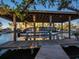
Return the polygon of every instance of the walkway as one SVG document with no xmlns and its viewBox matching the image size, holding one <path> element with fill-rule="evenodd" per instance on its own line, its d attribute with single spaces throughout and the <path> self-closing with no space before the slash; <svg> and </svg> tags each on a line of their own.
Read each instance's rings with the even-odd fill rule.
<svg viewBox="0 0 79 59">
<path fill-rule="evenodd" d="M 60 45 L 51 45 L 53 46 L 41 47 L 35 58 L 36 59 L 69 59 L 69 58 L 62 48 L 61 47 Z"/>
</svg>

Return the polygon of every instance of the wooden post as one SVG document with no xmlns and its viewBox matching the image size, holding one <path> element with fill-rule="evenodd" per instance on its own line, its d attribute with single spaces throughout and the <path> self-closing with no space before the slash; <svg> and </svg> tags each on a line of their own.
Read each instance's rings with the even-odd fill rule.
<svg viewBox="0 0 79 59">
<path fill-rule="evenodd" d="M 50 21 L 50 25 L 49 28 L 50 26 L 49 34 L 49 38 L 51 41 L 52 31 L 52 27 L 51 29 L 52 25 L 52 16 L 49 17 Z"/>
<path fill-rule="evenodd" d="M 63 33 L 62 29 L 63 31 L 63 23 L 61 23 L 61 30 Z"/>
<path fill-rule="evenodd" d="M 53 27 L 55 27 L 54 21 L 53 23 Z"/>
<path fill-rule="evenodd" d="M 61 24 L 61 36 L 63 39 L 63 21 Z"/>
<path fill-rule="evenodd" d="M 42 27 L 44 27 L 44 22 L 42 22 Z"/>
<path fill-rule="evenodd" d="M 34 40 L 36 40 L 36 31 L 35 22 L 36 18 L 34 14 L 33 16 L 34 26 Z"/>
<path fill-rule="evenodd" d="M 52 20 L 53 28 L 55 28 L 54 19 Z M 53 15 L 53 17 L 54 17 L 54 16 Z"/>
<path fill-rule="evenodd" d="M 25 41 L 29 40 L 28 39 L 28 33 L 26 31 L 26 37 Z M 25 29 L 27 29 L 27 22 L 25 20 Z"/>
<path fill-rule="evenodd" d="M 69 16 L 69 39 L 71 39 L 71 16 Z"/>
<path fill-rule="evenodd" d="M 27 22 L 25 20 L 25 30 L 27 27 Z"/>
<path fill-rule="evenodd" d="M 42 21 L 42 28 L 44 28 L 44 23 Z M 45 40 L 45 38 L 41 38 L 44 40 Z M 44 31 L 44 30 L 43 29 L 43 31 Z M 45 35 L 45 34 L 44 33 L 44 35 Z"/>
<path fill-rule="evenodd" d="M 53 30 L 55 28 L 54 19 L 53 21 Z M 53 39 L 55 39 L 55 36 L 53 34 Z"/>
<path fill-rule="evenodd" d="M 16 41 L 16 16 L 17 15 L 13 14 L 13 18 L 14 30 L 14 41 Z"/>
</svg>

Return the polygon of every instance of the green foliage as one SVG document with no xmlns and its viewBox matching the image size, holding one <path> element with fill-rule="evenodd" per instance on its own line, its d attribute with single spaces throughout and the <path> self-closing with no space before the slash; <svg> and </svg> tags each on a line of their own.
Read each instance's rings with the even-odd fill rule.
<svg viewBox="0 0 79 59">
<path fill-rule="evenodd" d="M 11 0 L 11 2 L 15 3 L 17 1 L 15 0 Z"/>
<path fill-rule="evenodd" d="M 71 1 L 65 0 L 61 0 L 61 2 L 58 9 L 59 10 L 63 9 L 69 6 L 70 2 Z"/>
<path fill-rule="evenodd" d="M 22 20 L 24 20 L 25 16 L 26 16 L 24 12 L 25 11 L 26 11 L 28 16 L 28 11 L 30 7 L 31 9 L 31 6 L 35 6 L 32 8 L 36 9 L 36 6 L 34 5 L 41 4 L 46 8 L 46 4 L 48 1 L 48 7 L 50 8 L 51 7 L 55 7 L 53 6 L 58 5 L 58 10 L 64 9 L 68 7 L 70 3 L 71 5 L 72 1 L 79 1 L 77 0 L 36 0 L 38 1 L 34 0 L 22 0 L 21 3 L 17 3 L 19 2 L 16 0 L 12 0 L 10 1 L 16 5 L 16 7 L 14 8 L 10 8 L 10 6 L 4 3 L 3 0 L 1 0 L 3 4 L 3 8 L 4 7 L 11 10 L 11 11 L 15 13 L 16 16 Z M 55 4 L 56 1 L 58 4 Z M 22 13 L 22 11 L 23 11 L 23 12 Z"/>
<path fill-rule="evenodd" d="M 49 3 L 48 7 L 52 6 L 52 7 L 56 5 L 53 3 L 58 2 L 58 7 L 59 5 L 58 9 L 61 10 L 62 8 L 66 8 L 70 5 L 69 4 L 73 3 L 71 2 L 73 1 L 77 2 L 79 0 L 22 0 L 20 4 L 16 1 L 18 0 L 11 0 L 11 2 L 15 4 L 17 8 L 18 7 L 23 8 L 24 7 L 30 2 L 32 3 L 28 4 L 32 6 L 34 5 L 34 6 L 40 3 L 41 4 L 46 7 L 46 3 L 48 2 Z M 0 0 L 2 1 L 3 1 L 4 0 Z M 2 2 L 2 3 L 3 3 L 4 2 Z M 29 6 L 28 5 L 28 7 L 29 7 Z"/>
</svg>

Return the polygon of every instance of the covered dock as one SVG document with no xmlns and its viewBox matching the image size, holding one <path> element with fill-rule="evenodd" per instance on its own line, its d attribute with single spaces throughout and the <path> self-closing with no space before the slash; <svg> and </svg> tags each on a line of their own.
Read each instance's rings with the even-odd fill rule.
<svg viewBox="0 0 79 59">
<path fill-rule="evenodd" d="M 76 12 L 70 12 L 56 11 L 38 11 L 40 10 L 34 11 L 35 10 L 31 11 L 27 12 L 29 13 L 24 12 L 26 13 L 26 18 L 25 16 L 24 20 L 19 19 L 18 17 L 11 12 L 7 13 L 9 14 L 3 15 L 0 14 L 0 18 L 1 17 L 5 18 L 11 21 L 13 21 L 14 27 L 14 39 L 13 37 L 14 41 L 18 41 L 16 39 L 16 29 L 17 25 L 16 27 L 16 22 L 26 22 L 26 25 L 28 21 L 29 23 L 32 22 L 33 24 L 33 33 L 35 37 L 37 32 L 36 31 L 36 23 L 41 22 L 42 23 L 47 22 L 45 23 L 49 23 L 49 28 L 50 26 L 51 28 L 50 28 L 48 38 L 49 36 L 49 40 L 50 40 L 53 38 L 51 37 L 52 35 L 51 31 L 52 33 L 52 29 L 51 30 L 52 27 L 52 23 L 54 28 L 55 26 L 54 22 L 55 23 L 61 23 L 61 28 L 62 26 L 61 31 L 63 33 L 63 26 L 64 22 L 68 22 L 69 26 L 68 34 L 69 32 L 68 36 L 69 34 L 69 40 L 71 37 L 71 21 L 79 18 L 79 14 Z M 34 36 L 34 40 L 37 40 L 35 38 Z M 63 36 L 63 34 L 61 35 Z M 43 24 L 42 25 L 43 27 Z M 30 37 L 30 36 L 29 35 L 29 37 Z"/>
<path fill-rule="evenodd" d="M 21 49 L 34 48 L 41 47 L 41 48 L 38 53 L 35 59 L 42 59 L 43 56 L 43 59 L 46 59 L 47 57 L 48 55 L 48 59 L 54 59 L 52 58 L 57 59 L 69 59 L 69 58 L 65 53 L 61 47 L 60 45 L 64 45 L 73 46 L 79 45 L 79 41 L 75 39 L 71 39 L 71 25 L 70 27 L 71 23 L 71 20 L 78 19 L 79 18 L 79 14 L 75 12 L 54 12 L 50 11 L 52 12 L 46 11 L 29 11 L 28 14 L 28 16 L 26 15 L 27 16 L 24 21 L 25 21 L 25 20 L 29 22 L 33 22 L 34 28 L 33 35 L 36 36 L 36 28 L 35 23 L 38 22 L 43 22 L 41 23 L 46 22 L 48 22 L 50 24 L 49 27 L 52 27 L 51 24 L 52 26 L 52 22 L 53 24 L 53 28 L 55 26 L 54 23 L 61 23 L 62 28 L 63 30 L 63 26 L 62 26 L 64 22 L 68 22 L 69 24 L 69 28 L 68 35 L 69 33 L 69 38 L 62 40 L 56 39 L 58 40 L 52 40 L 52 35 L 51 31 L 53 30 L 50 29 L 49 33 L 48 37 L 49 35 L 49 40 L 36 40 L 36 37 L 34 37 L 34 40 L 28 41 L 17 41 L 16 36 L 17 32 L 16 31 L 16 22 L 21 22 L 21 20 L 17 17 L 15 16 L 17 15 L 15 15 L 11 12 L 5 15 L 1 15 L 0 13 L 0 17 L 6 18 L 11 21 L 13 21 L 14 27 L 14 39 L 13 37 L 14 41 L 12 41 L 5 43 L 1 45 L 0 44 L 0 49 Z M 43 55 L 41 57 L 41 54 L 46 54 L 46 55 L 45 57 Z M 49 47 L 52 45 L 54 47 Z M 44 52 L 47 51 L 46 53 Z M 54 54 L 55 53 L 57 54 Z M 51 56 L 52 55 L 54 56 Z"/>
</svg>

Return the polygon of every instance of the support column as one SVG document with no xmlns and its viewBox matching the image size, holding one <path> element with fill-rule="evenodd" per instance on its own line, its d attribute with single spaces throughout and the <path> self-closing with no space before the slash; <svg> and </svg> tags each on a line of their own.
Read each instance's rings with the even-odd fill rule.
<svg viewBox="0 0 79 59">
<path fill-rule="evenodd" d="M 28 33 L 26 31 L 26 37 L 25 41 L 29 40 L 28 39 Z M 25 29 L 27 29 L 27 22 L 25 20 Z"/>
<path fill-rule="evenodd" d="M 61 30 L 63 33 L 62 29 L 63 31 L 63 23 L 61 23 Z"/>
<path fill-rule="evenodd" d="M 53 21 L 53 23 L 53 29 L 55 26 Z"/>
<path fill-rule="evenodd" d="M 36 40 L 36 31 L 35 22 L 36 18 L 34 14 L 33 17 L 34 24 L 33 22 L 34 26 L 34 40 Z"/>
<path fill-rule="evenodd" d="M 69 39 L 71 39 L 71 16 L 69 16 Z"/>
<path fill-rule="evenodd" d="M 63 39 L 63 21 L 61 24 L 61 36 Z"/>
<path fill-rule="evenodd" d="M 27 22 L 25 20 L 25 30 L 27 27 Z"/>
<path fill-rule="evenodd" d="M 42 27 L 44 27 L 44 22 L 42 22 Z"/>
<path fill-rule="evenodd" d="M 53 21 L 53 30 L 55 28 L 54 19 Z M 55 39 L 55 35 L 53 35 L 53 41 Z"/>
<path fill-rule="evenodd" d="M 46 30 L 44 29 L 44 23 L 42 22 L 42 27 L 44 30 L 43 31 Z M 42 40 L 45 40 L 46 38 L 42 38 Z M 44 35 L 46 35 L 44 34 Z M 44 36 L 45 37 L 45 36 Z"/>
<path fill-rule="evenodd" d="M 51 29 L 52 25 L 52 16 L 49 17 L 50 21 L 50 25 L 49 28 L 50 26 L 49 34 L 49 38 L 51 41 L 52 33 L 52 27 Z"/>
<path fill-rule="evenodd" d="M 16 16 L 17 15 L 13 14 L 13 18 L 14 30 L 14 38 L 13 38 L 15 42 L 16 40 Z"/>
</svg>

